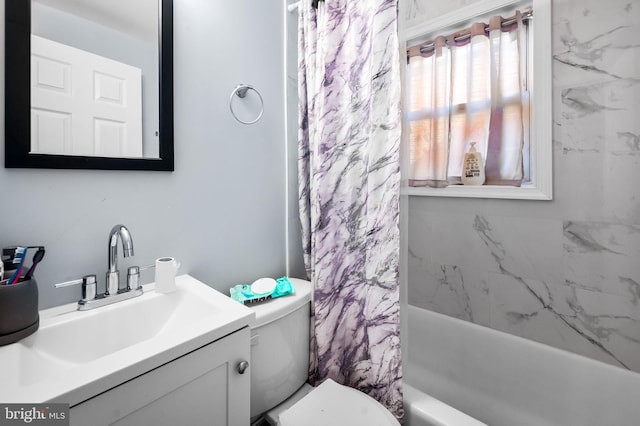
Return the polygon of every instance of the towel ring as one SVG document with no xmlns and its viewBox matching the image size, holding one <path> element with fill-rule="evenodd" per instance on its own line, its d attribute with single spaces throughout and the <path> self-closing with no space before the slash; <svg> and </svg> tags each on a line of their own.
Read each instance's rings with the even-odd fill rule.
<svg viewBox="0 0 640 426">
<path fill-rule="evenodd" d="M 260 93 L 255 88 L 250 85 L 244 84 L 238 84 L 234 89 L 231 94 L 229 102 L 229 107 L 232 114 L 235 119 L 239 122 L 243 124 L 248 125 L 253 124 L 260 120 L 264 112 L 264 104 L 263 99 Z M 234 96 L 238 96 L 240 98 L 245 98 L 247 93 L 250 90 L 254 91 L 258 96 L 260 100 L 261 107 L 260 112 L 255 120 L 249 121 L 240 120 L 233 109 L 233 102 Z"/>
</svg>

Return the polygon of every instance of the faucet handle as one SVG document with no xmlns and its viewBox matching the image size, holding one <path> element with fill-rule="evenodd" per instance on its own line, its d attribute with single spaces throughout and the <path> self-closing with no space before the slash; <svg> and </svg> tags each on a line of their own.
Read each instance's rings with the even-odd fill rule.
<svg viewBox="0 0 640 426">
<path fill-rule="evenodd" d="M 55 288 L 59 288 L 82 284 L 82 300 L 86 301 L 95 299 L 97 294 L 97 282 L 96 275 L 86 275 L 81 279 L 73 280 L 60 283 L 54 285 Z"/>
<path fill-rule="evenodd" d="M 96 275 L 85 275 L 82 280 L 82 300 L 86 301 L 95 299 L 97 294 L 97 282 Z"/>
<path fill-rule="evenodd" d="M 75 285 L 82 284 L 83 283 L 83 279 L 77 279 L 75 280 L 74 280 L 58 283 L 53 286 L 56 288 L 60 288 L 67 287 Z"/>
<path fill-rule="evenodd" d="M 155 264 L 149 264 L 151 265 L 137 266 L 132 266 L 128 268 L 127 275 L 127 290 L 137 290 L 140 286 L 139 277 L 140 279 L 140 272 L 146 270 L 150 269 L 155 268 Z"/>
<path fill-rule="evenodd" d="M 139 282 L 140 274 L 140 267 L 136 266 L 129 266 L 127 273 L 127 290 L 137 290 L 140 286 L 140 280 Z"/>
</svg>

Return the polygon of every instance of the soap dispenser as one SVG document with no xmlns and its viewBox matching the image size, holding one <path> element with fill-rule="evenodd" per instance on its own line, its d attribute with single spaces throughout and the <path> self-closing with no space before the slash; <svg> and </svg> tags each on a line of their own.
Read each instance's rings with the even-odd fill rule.
<svg viewBox="0 0 640 426">
<path fill-rule="evenodd" d="M 461 179 L 463 184 L 468 185 L 482 185 L 485 181 L 485 175 L 484 166 L 481 153 L 475 149 L 476 142 L 470 142 L 471 147 L 468 152 L 464 154 L 463 167 Z"/>
</svg>

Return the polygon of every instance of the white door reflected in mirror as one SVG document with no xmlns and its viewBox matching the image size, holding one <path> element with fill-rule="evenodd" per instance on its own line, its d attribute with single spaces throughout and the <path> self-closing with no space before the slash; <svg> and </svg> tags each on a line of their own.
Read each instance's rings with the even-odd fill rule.
<svg viewBox="0 0 640 426">
<path fill-rule="evenodd" d="M 160 157 L 159 29 L 160 5 L 158 0 L 29 0 L 31 4 L 31 124 L 30 153 L 113 158 L 137 158 L 156 159 Z"/>
<path fill-rule="evenodd" d="M 31 35 L 31 153 L 115 157 L 143 157 L 142 133 L 142 104 L 141 69 L 41 37 Z"/>
</svg>

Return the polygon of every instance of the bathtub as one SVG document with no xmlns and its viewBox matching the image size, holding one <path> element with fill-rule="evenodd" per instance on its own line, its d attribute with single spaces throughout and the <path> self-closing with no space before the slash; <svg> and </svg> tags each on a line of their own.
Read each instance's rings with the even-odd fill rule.
<svg viewBox="0 0 640 426">
<path fill-rule="evenodd" d="M 433 397 L 417 389 L 405 382 L 403 386 L 405 413 L 404 426 L 488 426 L 477 420 Z"/>
<path fill-rule="evenodd" d="M 405 398 L 406 426 L 478 426 L 484 424 L 494 426 L 620 426 L 640 424 L 640 374 L 629 371 L 545 345 L 408 305 L 405 317 L 407 324 L 407 342 L 404 357 Z"/>
</svg>

